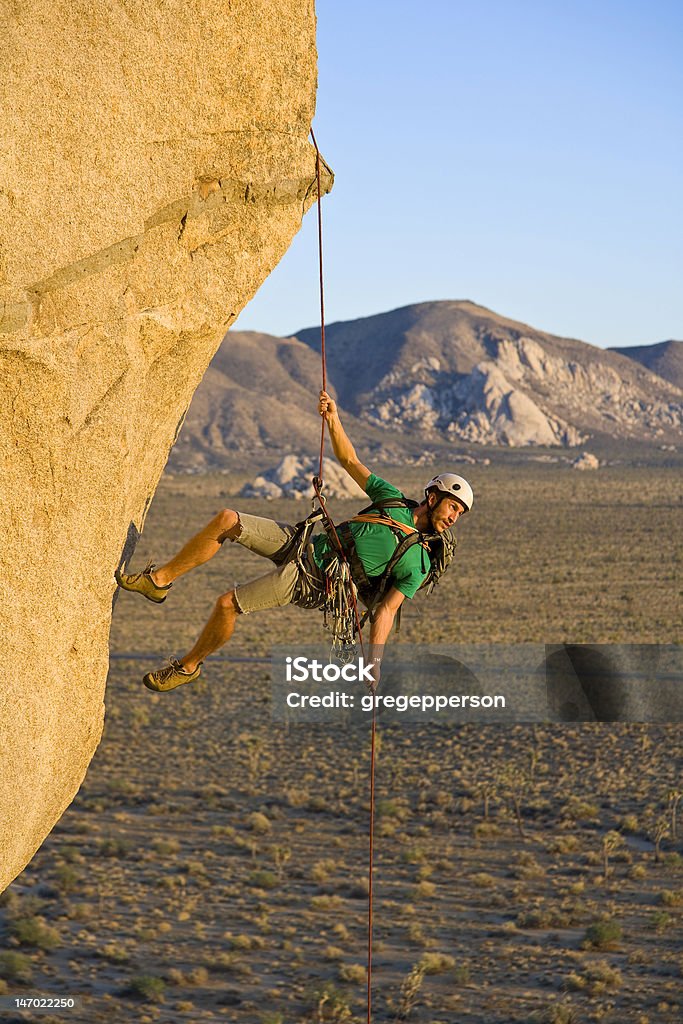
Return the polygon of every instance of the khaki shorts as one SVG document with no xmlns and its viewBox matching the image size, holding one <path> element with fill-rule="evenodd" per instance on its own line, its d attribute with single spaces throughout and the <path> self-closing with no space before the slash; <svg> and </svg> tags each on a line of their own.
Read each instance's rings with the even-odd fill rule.
<svg viewBox="0 0 683 1024">
<path fill-rule="evenodd" d="M 302 558 L 304 569 L 294 559 L 261 577 L 243 585 L 238 585 L 235 590 L 235 599 L 238 607 L 243 614 L 291 604 L 309 608 L 319 607 L 325 599 L 325 576 L 313 559 L 311 543 Z M 255 553 L 268 558 L 278 565 L 278 554 L 295 532 L 295 527 L 272 520 L 243 513 L 238 513 L 242 531 L 236 541 Z"/>
</svg>

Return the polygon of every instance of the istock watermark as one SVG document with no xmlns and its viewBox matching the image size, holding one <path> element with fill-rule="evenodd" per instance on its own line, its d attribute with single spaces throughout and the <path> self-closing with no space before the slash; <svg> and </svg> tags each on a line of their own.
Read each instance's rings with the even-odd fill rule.
<svg viewBox="0 0 683 1024">
<path fill-rule="evenodd" d="M 333 660 L 327 647 L 277 647 L 272 654 L 272 718 L 290 723 L 321 722 L 350 725 L 366 722 L 373 709 L 380 718 L 403 723 L 446 722 L 515 723 L 604 721 L 683 722 L 683 662 L 680 645 L 502 644 L 403 644 L 385 647 L 380 665 L 360 652 L 344 661 Z"/>
<path fill-rule="evenodd" d="M 375 667 L 373 661 L 367 662 L 363 656 L 345 663 L 341 663 L 334 661 L 323 661 L 316 658 L 311 659 L 303 655 L 294 657 L 287 655 L 285 659 L 285 677 L 287 682 L 340 682 L 364 682 L 369 685 L 373 683 Z"/>
</svg>

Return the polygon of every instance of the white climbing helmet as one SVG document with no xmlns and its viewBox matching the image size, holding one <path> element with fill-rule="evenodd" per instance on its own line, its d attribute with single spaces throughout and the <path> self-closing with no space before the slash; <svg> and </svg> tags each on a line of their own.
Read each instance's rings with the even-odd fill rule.
<svg viewBox="0 0 683 1024">
<path fill-rule="evenodd" d="M 452 496 L 458 500 L 464 507 L 465 511 L 471 510 L 473 503 L 473 492 L 469 483 L 462 477 L 458 475 L 450 473 L 444 473 L 436 476 L 428 482 L 425 488 L 425 496 L 433 487 Z"/>
</svg>

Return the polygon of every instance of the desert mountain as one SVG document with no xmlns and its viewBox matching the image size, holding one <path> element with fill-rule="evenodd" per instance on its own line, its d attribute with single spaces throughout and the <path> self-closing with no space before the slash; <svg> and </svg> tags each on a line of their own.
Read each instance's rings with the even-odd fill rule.
<svg viewBox="0 0 683 1024">
<path fill-rule="evenodd" d="M 660 343 L 647 346 L 639 346 L 616 348 L 609 350 L 617 352 L 641 364 L 659 376 L 680 388 L 683 388 L 683 341 L 669 340 Z"/>
<path fill-rule="evenodd" d="M 328 374 L 353 439 L 364 447 L 394 453 L 439 443 L 520 446 L 536 445 L 570 447 L 582 444 L 592 435 L 652 441 L 675 440 L 683 424 L 683 389 L 633 358 L 576 340 L 557 337 L 504 317 L 467 301 L 444 301 L 414 305 L 359 320 L 331 324 L 327 328 Z M 233 331 L 216 355 L 196 394 L 169 466 L 176 469 L 226 466 L 236 453 L 315 453 L 320 428 L 315 406 L 320 377 L 319 330 L 313 327 L 286 339 L 253 332 Z"/>
<path fill-rule="evenodd" d="M 227 464 L 235 454 L 268 450 L 313 451 L 320 433 L 320 420 L 315 409 L 315 401 L 320 385 L 320 360 L 310 347 L 294 338 L 280 338 L 261 333 L 232 331 L 215 355 L 193 399 L 171 461 L 171 468 L 210 468 Z"/>
<path fill-rule="evenodd" d="M 330 325 L 327 331 L 329 371 L 338 389 L 341 404 L 369 422 L 390 425 L 393 432 L 427 427 L 462 441 L 513 445 L 576 445 L 593 433 L 652 440 L 678 432 L 683 421 L 683 391 L 622 355 L 577 340 L 557 337 L 503 317 L 469 301 L 444 301 L 414 305 L 364 319 Z M 297 332 L 297 338 L 319 351 L 319 333 L 314 329 Z"/>
</svg>

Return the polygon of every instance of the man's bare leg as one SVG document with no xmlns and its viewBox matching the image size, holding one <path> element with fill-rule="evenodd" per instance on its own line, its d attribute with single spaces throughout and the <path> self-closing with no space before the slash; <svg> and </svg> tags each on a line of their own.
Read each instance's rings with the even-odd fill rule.
<svg viewBox="0 0 683 1024">
<path fill-rule="evenodd" d="M 194 672 L 198 665 L 227 642 L 232 635 L 236 619 L 240 612 L 234 597 L 234 591 L 230 591 L 218 598 L 211 615 L 194 646 L 189 653 L 179 659 L 180 663 L 188 674 Z"/>
<path fill-rule="evenodd" d="M 153 571 L 151 577 L 155 584 L 161 587 L 166 586 L 182 575 L 211 559 L 220 549 L 223 542 L 227 539 L 235 540 L 240 534 L 240 526 L 238 512 L 225 508 L 203 529 L 186 543 L 183 547 L 169 562 Z"/>
</svg>

